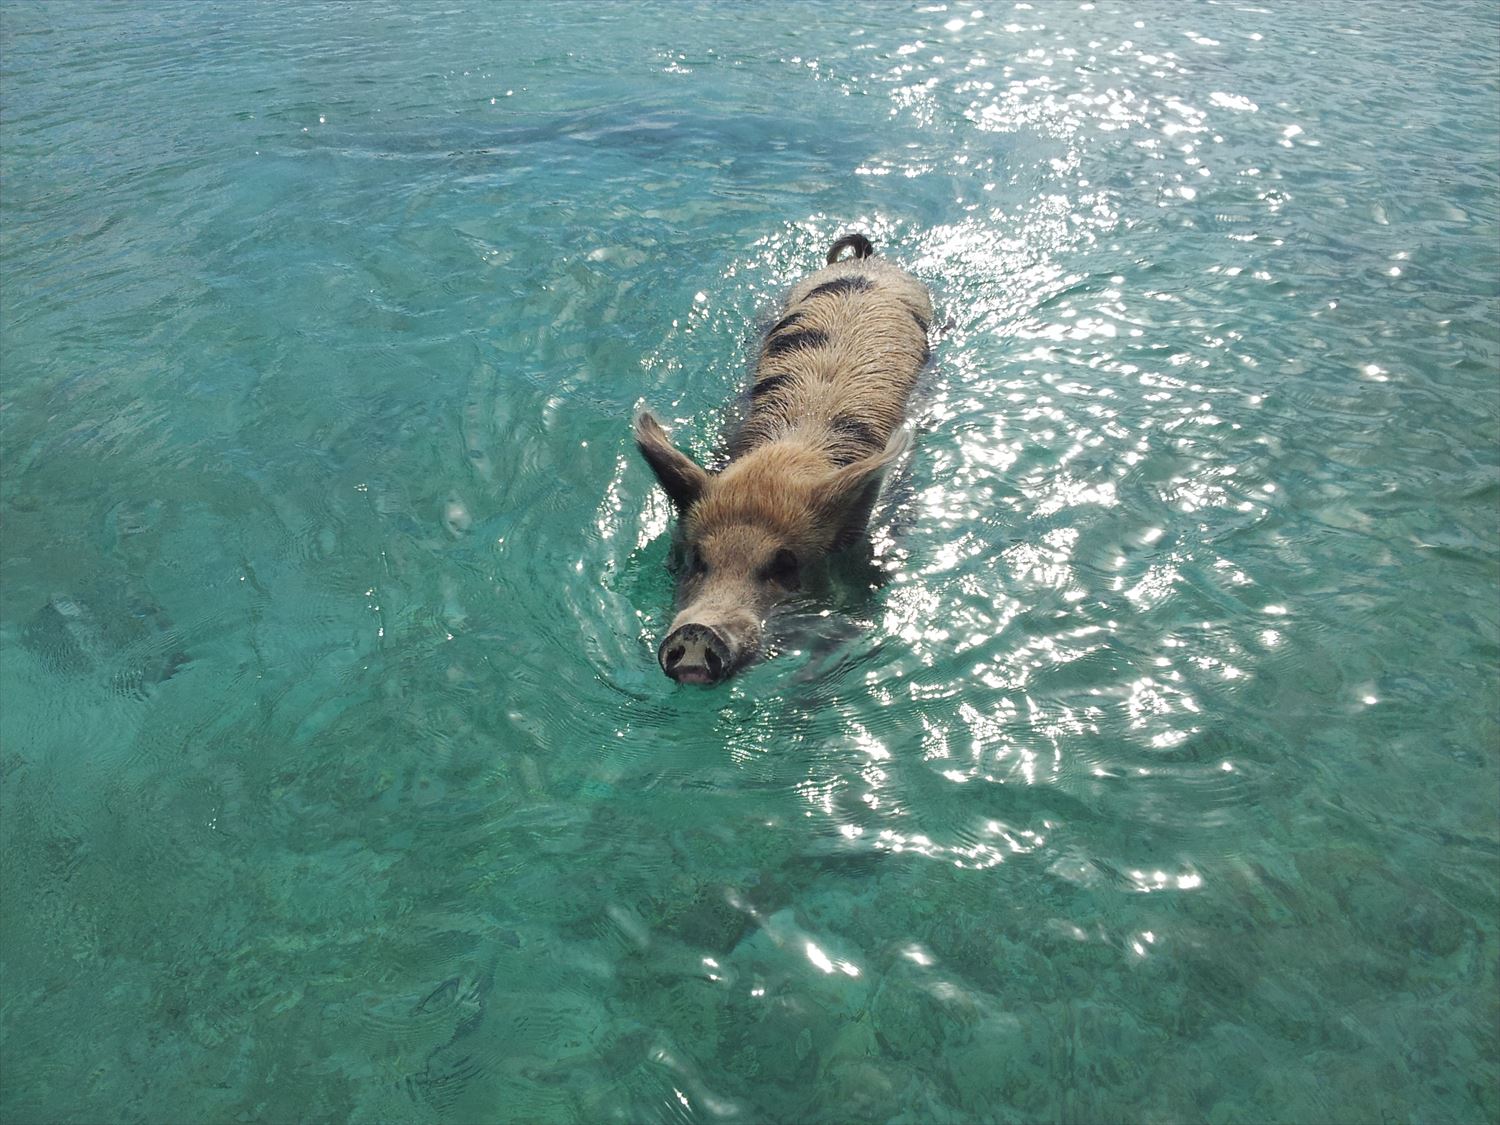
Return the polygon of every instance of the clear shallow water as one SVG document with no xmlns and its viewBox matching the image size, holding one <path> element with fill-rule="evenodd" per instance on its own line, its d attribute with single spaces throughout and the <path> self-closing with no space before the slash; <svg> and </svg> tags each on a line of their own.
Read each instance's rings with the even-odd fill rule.
<svg viewBox="0 0 1500 1125">
<path fill-rule="evenodd" d="M 1496 1117 L 1500 388 L 1500 23 L 1488 5 L 1062 5 L 584 6 L 478 8 L 15 5 L 4 7 L 0 667 L 3 672 L 3 1115 L 6 1120 L 703 1121 L 1476 1121 Z M 892 577 L 870 592 L 845 582 L 778 624 L 780 655 L 717 692 L 675 688 L 654 668 L 653 643 L 670 615 L 665 506 L 628 442 L 628 417 L 647 401 L 707 456 L 767 305 L 851 226 L 929 281 L 952 328 L 935 351 L 912 468 L 893 490 L 875 539 Z"/>
</svg>

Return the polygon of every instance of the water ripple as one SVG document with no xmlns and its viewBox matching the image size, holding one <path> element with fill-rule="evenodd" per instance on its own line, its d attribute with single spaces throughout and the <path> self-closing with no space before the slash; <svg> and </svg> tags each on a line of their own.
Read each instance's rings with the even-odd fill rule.
<svg viewBox="0 0 1500 1125">
<path fill-rule="evenodd" d="M 507 6 L 504 18 L 376 3 L 243 14 L 204 6 L 32 6 L 7 12 L 0 508 L 0 763 L 7 927 L 5 1118 L 279 1118 L 520 1120 L 1493 1118 L 1493 862 L 1495 579 L 1497 183 L 1493 13 L 1342 4 L 1273 9 L 1099 3 L 816 7 L 793 22 L 777 7 Z M 778 296 L 851 227 L 932 285 L 941 333 L 913 411 L 917 442 L 877 509 L 871 567 L 846 561 L 770 624 L 770 658 L 713 693 L 669 683 L 653 653 L 670 616 L 669 509 L 630 446 L 629 418 L 647 403 L 707 462 Z"/>
</svg>

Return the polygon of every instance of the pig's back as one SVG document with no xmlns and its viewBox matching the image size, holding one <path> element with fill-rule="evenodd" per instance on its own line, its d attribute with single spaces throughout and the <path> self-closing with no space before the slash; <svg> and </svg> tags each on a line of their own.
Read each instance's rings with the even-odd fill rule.
<svg viewBox="0 0 1500 1125">
<path fill-rule="evenodd" d="M 926 286 L 900 268 L 877 257 L 837 262 L 811 275 L 792 288 L 779 317 L 762 342 L 751 393 L 751 414 L 734 444 L 736 453 L 797 429 L 836 443 L 849 457 L 881 448 L 904 419 L 907 400 L 929 355 L 928 332 L 933 310 Z"/>
</svg>

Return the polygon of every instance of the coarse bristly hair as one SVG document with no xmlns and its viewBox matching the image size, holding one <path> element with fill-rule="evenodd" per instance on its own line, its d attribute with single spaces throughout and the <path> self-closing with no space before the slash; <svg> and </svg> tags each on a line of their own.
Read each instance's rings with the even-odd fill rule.
<svg viewBox="0 0 1500 1125">
<path fill-rule="evenodd" d="M 933 311 L 926 286 L 898 267 L 875 257 L 869 239 L 858 234 L 841 237 L 827 254 L 827 265 L 792 288 L 777 319 L 763 338 L 750 391 L 750 412 L 730 438 L 728 464 L 712 474 L 674 447 L 649 411 L 636 420 L 636 443 L 677 510 L 688 564 L 677 594 L 680 611 L 660 655 L 665 672 L 687 682 L 697 648 L 689 642 L 669 667 L 670 641 L 687 627 L 707 633 L 705 660 L 723 671 L 692 682 L 715 682 L 741 665 L 757 651 L 763 615 L 795 585 L 801 568 L 863 536 L 883 471 L 905 448 L 904 422 L 908 399 L 929 356 L 928 331 Z"/>
</svg>

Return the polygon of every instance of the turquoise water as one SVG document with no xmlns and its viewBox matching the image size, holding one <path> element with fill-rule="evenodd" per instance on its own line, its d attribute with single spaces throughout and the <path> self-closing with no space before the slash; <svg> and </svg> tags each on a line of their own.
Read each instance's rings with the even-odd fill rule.
<svg viewBox="0 0 1500 1125">
<path fill-rule="evenodd" d="M 1500 16 L 1491 4 L 980 4 L 972 5 L 194 5 L 10 4 L 0 9 L 0 324 L 3 1018 L 0 1116 L 6 1121 L 1478 1122 L 1499 1116 L 1500 788 Z M 657 670 L 653 648 L 671 614 L 666 505 L 628 439 L 632 412 L 649 403 L 696 455 L 710 456 L 767 308 L 843 230 L 863 229 L 933 287 L 945 333 L 922 391 L 912 466 L 890 488 L 873 537 L 887 580 L 870 588 L 846 576 L 773 624 L 775 657 L 716 691 L 676 687 Z"/>
</svg>

